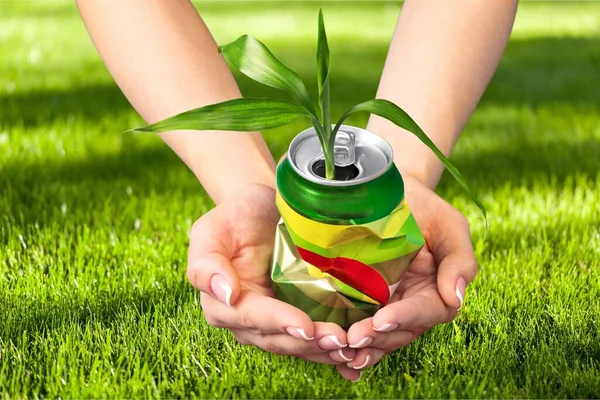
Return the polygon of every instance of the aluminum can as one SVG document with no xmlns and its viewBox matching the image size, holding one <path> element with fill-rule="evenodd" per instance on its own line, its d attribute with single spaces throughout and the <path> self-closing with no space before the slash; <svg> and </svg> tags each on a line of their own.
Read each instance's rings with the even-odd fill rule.
<svg viewBox="0 0 600 400">
<path fill-rule="evenodd" d="M 336 169 L 335 180 L 324 179 L 324 161 L 320 143 L 313 127 L 303 131 L 292 140 L 287 157 L 277 168 L 277 186 L 276 205 L 282 217 L 277 228 L 271 271 L 272 286 L 276 297 L 303 310 L 315 321 L 333 322 L 345 327 L 373 315 L 382 306 L 388 303 L 403 275 L 424 244 L 424 239 L 405 200 L 403 179 L 393 162 L 393 149 L 384 139 L 372 132 L 343 124 L 338 132 L 334 148 Z"/>
</svg>

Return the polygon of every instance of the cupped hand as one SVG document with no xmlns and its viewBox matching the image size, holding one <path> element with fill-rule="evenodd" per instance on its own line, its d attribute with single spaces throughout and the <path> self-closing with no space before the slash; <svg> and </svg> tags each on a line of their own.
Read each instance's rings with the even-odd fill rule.
<svg viewBox="0 0 600 400">
<path fill-rule="evenodd" d="M 457 210 L 416 179 L 405 176 L 406 198 L 416 220 L 427 242 L 403 277 L 390 302 L 382 308 L 372 317 L 353 324 L 347 332 L 347 338 L 350 348 L 346 351 L 351 354 L 353 348 L 352 360 L 336 366 L 338 370 L 346 379 L 359 380 L 361 370 L 378 362 L 385 354 L 407 345 L 434 325 L 450 322 L 455 317 L 462 306 L 466 286 L 474 279 L 477 272 L 477 264 L 471 242 L 469 226 L 465 217 Z M 339 360 L 337 353 L 331 352 L 331 358 Z"/>
<path fill-rule="evenodd" d="M 255 184 L 243 189 L 236 195 L 220 204 L 196 221 L 191 231 L 187 273 L 189 281 L 201 292 L 201 303 L 206 321 L 212 326 L 230 329 L 240 343 L 257 346 L 272 353 L 290 355 L 325 364 L 340 364 L 346 361 L 329 357 L 329 350 L 338 355 L 337 350 L 346 346 L 346 332 L 334 323 L 313 323 L 309 316 L 297 308 L 274 298 L 271 286 L 269 265 L 273 251 L 275 232 L 280 216 L 275 204 L 275 191 L 268 186 Z"/>
</svg>

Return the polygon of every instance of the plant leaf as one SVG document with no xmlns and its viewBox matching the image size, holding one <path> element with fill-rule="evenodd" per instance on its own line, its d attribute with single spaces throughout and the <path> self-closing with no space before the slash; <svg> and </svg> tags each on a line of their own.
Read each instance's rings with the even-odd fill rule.
<svg viewBox="0 0 600 400">
<path fill-rule="evenodd" d="M 317 55 L 318 72 L 317 76 L 318 80 L 319 98 L 319 105 L 321 109 L 322 123 L 327 133 L 331 133 L 330 100 L 329 81 L 330 59 L 330 55 L 324 23 L 322 10 L 319 10 L 319 21 Z M 332 138 L 328 137 L 325 139 L 329 140 Z"/>
<path fill-rule="evenodd" d="M 176 130 L 223 130 L 248 132 L 275 128 L 291 122 L 303 116 L 312 117 L 306 110 L 296 104 L 283 100 L 256 98 L 239 98 L 190 110 L 176 115 L 145 127 L 133 129 L 129 131 L 148 132 L 162 132 Z"/>
<path fill-rule="evenodd" d="M 353 107 L 343 115 L 335 127 L 333 133 L 335 134 L 345 119 L 352 113 L 364 111 L 380 116 L 409 131 L 419 138 L 422 142 L 430 148 L 433 152 L 442 162 L 445 167 L 468 194 L 481 211 L 487 223 L 487 213 L 485 207 L 470 188 L 459 171 L 437 147 L 433 142 L 407 113 L 390 101 L 382 99 L 374 99 L 362 103 Z"/>
<path fill-rule="evenodd" d="M 286 91 L 306 109 L 311 114 L 316 115 L 310 96 L 304 84 L 299 75 L 280 62 L 269 50 L 263 43 L 258 40 L 247 35 L 243 35 L 233 42 L 219 47 L 219 51 L 223 54 L 225 58 L 241 72 L 252 79 L 262 84 Z"/>
<path fill-rule="evenodd" d="M 330 94 L 329 85 L 330 55 L 322 10 L 319 10 L 318 29 L 317 62 L 317 75 L 319 98 L 319 105 L 321 113 L 321 120 L 323 128 L 323 136 L 322 145 L 324 154 L 326 170 L 326 179 L 333 179 L 335 171 L 335 164 L 333 148 L 334 135 L 332 135 L 331 119 L 330 114 Z"/>
</svg>

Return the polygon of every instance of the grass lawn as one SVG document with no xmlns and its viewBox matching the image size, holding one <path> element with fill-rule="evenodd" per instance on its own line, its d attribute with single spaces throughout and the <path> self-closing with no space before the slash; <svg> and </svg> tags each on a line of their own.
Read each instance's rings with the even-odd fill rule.
<svg viewBox="0 0 600 400">
<path fill-rule="evenodd" d="M 454 323 L 438 327 L 366 371 L 358 385 L 342 380 L 332 368 L 283 357 L 239 345 L 228 331 L 212 329 L 203 319 L 197 295 L 185 278 L 187 235 L 193 221 L 213 206 L 192 175 L 156 136 L 121 134 L 142 122 L 113 83 L 90 42 L 72 1 L 36 1 L 0 3 L 0 397 L 258 397 L 378 398 L 469 397 L 600 397 L 600 3 L 523 2 L 505 58 L 452 156 L 454 161 L 484 200 L 491 215 L 488 241 L 482 243 L 483 223 L 476 209 L 449 176 L 445 176 L 438 191 L 470 218 L 481 268 L 477 280 L 468 288 L 466 305 Z M 314 87 L 317 7 L 324 5 L 332 50 L 333 114 L 374 95 L 388 44 L 400 6 L 392 2 L 369 3 L 271 2 L 244 4 L 196 3 L 221 44 L 247 32 L 262 39 Z M 301 122 L 265 134 L 275 158 L 282 155 Z M 272 93 L 241 79 L 242 92 L 251 96 Z M 365 115 L 349 121 L 364 127 Z"/>
</svg>

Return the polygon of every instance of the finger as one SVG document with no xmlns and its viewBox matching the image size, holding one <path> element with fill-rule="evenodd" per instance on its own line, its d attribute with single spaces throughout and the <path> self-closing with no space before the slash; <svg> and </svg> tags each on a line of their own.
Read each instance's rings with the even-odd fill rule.
<svg viewBox="0 0 600 400">
<path fill-rule="evenodd" d="M 314 322 L 315 332 L 315 339 L 320 347 L 323 349 L 332 350 L 341 349 L 347 346 L 346 332 L 337 324 L 324 322 Z"/>
<path fill-rule="evenodd" d="M 253 333 L 244 329 L 232 329 L 232 333 L 241 344 L 248 345 L 253 345 L 271 353 L 282 355 L 288 355 L 302 357 L 314 356 L 319 355 L 323 355 L 324 357 L 314 359 L 323 359 L 327 358 L 331 363 L 335 363 L 329 356 L 328 351 L 322 349 L 313 341 L 310 342 L 292 337 L 286 334 L 280 334 L 264 335 Z"/>
<path fill-rule="evenodd" d="M 295 307 L 276 299 L 254 292 L 242 291 L 238 301 L 232 308 L 227 306 L 210 296 L 201 295 L 201 302 L 205 317 L 208 323 L 217 327 L 233 329 L 244 329 L 256 333 L 265 335 L 279 333 L 287 334 L 292 337 L 306 341 L 314 341 L 315 327 L 309 316 Z"/>
<path fill-rule="evenodd" d="M 347 339 L 350 347 L 355 349 L 362 348 L 369 346 L 372 342 L 376 333 L 373 329 L 373 322 L 372 317 L 356 322 L 348 329 L 347 335 Z"/>
<path fill-rule="evenodd" d="M 338 365 L 343 364 L 346 362 L 344 360 L 340 361 L 334 360 L 327 354 L 317 354 L 313 355 L 299 355 L 298 357 L 308 361 L 310 361 L 322 364 L 329 365 Z"/>
<path fill-rule="evenodd" d="M 362 370 L 375 364 L 381 360 L 381 359 L 386 353 L 385 351 L 380 349 L 371 347 L 363 348 L 357 350 L 354 359 L 351 361 L 345 364 L 350 368 L 358 370 Z"/>
<path fill-rule="evenodd" d="M 340 365 L 336 365 L 336 368 L 342 377 L 353 382 L 357 382 L 361 379 L 362 371 L 354 369 L 349 367 L 345 364 L 338 364 Z"/>
<path fill-rule="evenodd" d="M 187 275 L 189 280 L 195 288 L 202 292 L 207 293 L 217 299 L 222 303 L 230 307 L 236 302 L 239 296 L 239 279 L 237 274 L 226 257 L 217 253 L 211 253 L 190 261 L 187 270 Z"/>
<path fill-rule="evenodd" d="M 379 310 L 372 318 L 372 331 L 368 331 L 364 326 L 360 326 L 354 331 L 352 326 L 348 332 L 348 336 L 353 338 L 362 335 L 369 335 L 373 332 L 377 333 L 388 332 L 396 330 L 405 330 L 417 331 L 422 328 L 429 328 L 438 324 L 449 322 L 456 316 L 457 310 L 453 308 L 447 307 L 435 290 L 432 290 L 422 295 L 412 297 L 389 304 Z"/>
<path fill-rule="evenodd" d="M 352 325 L 348 332 L 348 339 L 351 348 L 357 349 L 375 347 L 389 352 L 405 346 L 411 342 L 429 327 L 445 321 L 440 317 L 447 311 L 449 318 L 456 311 L 446 308 L 441 299 L 436 307 L 444 309 L 438 315 L 433 309 L 433 302 L 423 295 L 423 299 L 416 297 L 389 304 L 381 309 L 375 316 L 358 322 Z M 402 312 L 406 308 L 411 309 L 411 313 Z M 387 322 L 381 324 L 381 319 Z"/>
<path fill-rule="evenodd" d="M 195 223 L 191 230 L 188 257 L 187 277 L 192 285 L 201 292 L 207 293 L 213 296 L 223 303 L 229 306 L 236 303 L 240 290 L 240 284 L 238 275 L 231 265 L 232 243 L 224 242 L 216 238 L 231 238 L 227 224 L 219 223 L 210 223 L 217 210 L 213 209 Z"/>
<path fill-rule="evenodd" d="M 450 307 L 460 309 L 463 304 L 466 286 L 474 279 L 477 273 L 477 265 L 470 237 L 469 225 L 465 217 L 457 211 L 455 215 L 451 218 L 439 219 L 438 225 L 431 235 L 428 241 L 431 250 L 439 265 L 437 277 L 438 289 L 444 302 Z"/>
<path fill-rule="evenodd" d="M 412 331 L 396 330 L 398 331 L 394 331 L 385 333 L 377 333 L 373 342 L 369 347 L 373 347 L 389 352 L 394 351 L 411 343 L 415 339 L 420 335 Z"/>
<path fill-rule="evenodd" d="M 342 349 L 333 350 L 329 351 L 329 356 L 332 360 L 339 361 L 345 363 L 353 360 L 355 356 L 356 352 L 356 350 L 352 348 L 348 347 L 346 347 Z"/>
</svg>

